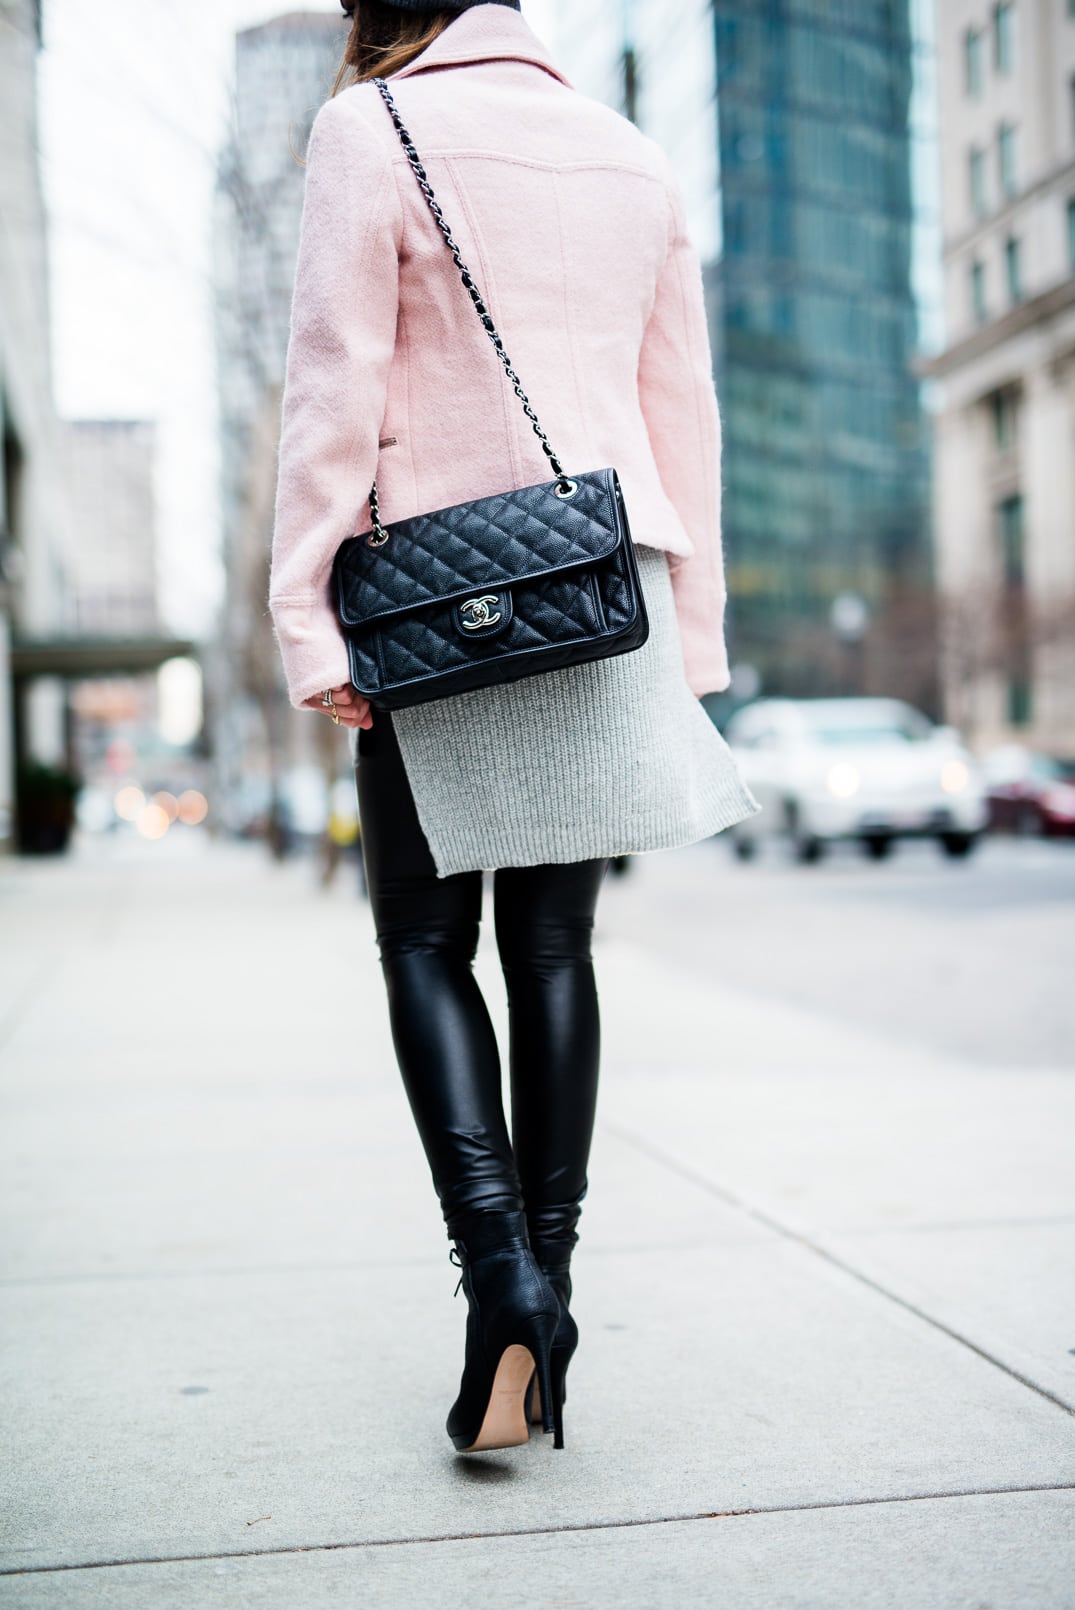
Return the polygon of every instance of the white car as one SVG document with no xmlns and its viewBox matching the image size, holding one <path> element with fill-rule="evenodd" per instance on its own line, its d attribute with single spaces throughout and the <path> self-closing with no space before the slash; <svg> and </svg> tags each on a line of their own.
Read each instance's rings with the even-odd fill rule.
<svg viewBox="0 0 1075 1610">
<path fill-rule="evenodd" d="M 799 861 L 816 861 L 830 841 L 856 838 L 871 857 L 881 860 L 899 837 L 934 837 L 948 856 L 967 856 L 988 824 L 984 786 L 975 763 L 952 728 L 934 725 L 925 715 L 901 701 L 887 698 L 777 699 L 760 699 L 736 711 L 724 733 L 745 779 L 764 809 L 732 830 L 732 844 L 742 860 L 752 857 L 764 833 L 786 835 Z"/>
</svg>

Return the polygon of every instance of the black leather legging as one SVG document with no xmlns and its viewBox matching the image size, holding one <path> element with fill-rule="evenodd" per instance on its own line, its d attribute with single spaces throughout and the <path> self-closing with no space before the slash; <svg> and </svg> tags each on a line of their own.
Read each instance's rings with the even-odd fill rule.
<svg viewBox="0 0 1075 1610">
<path fill-rule="evenodd" d="M 364 860 L 397 1058 L 448 1228 L 475 1209 L 526 1209 L 531 1238 L 571 1244 L 585 1187 L 599 1073 L 599 1013 L 591 950 L 594 910 L 607 865 L 606 859 L 497 870 L 493 877 L 495 935 L 508 993 L 512 1140 L 505 1121 L 498 1047 L 484 998 L 472 971 L 479 935 L 483 882 L 479 870 L 439 878 L 420 824 L 390 715 L 375 711 L 373 728 L 359 730 L 357 780 Z"/>
</svg>

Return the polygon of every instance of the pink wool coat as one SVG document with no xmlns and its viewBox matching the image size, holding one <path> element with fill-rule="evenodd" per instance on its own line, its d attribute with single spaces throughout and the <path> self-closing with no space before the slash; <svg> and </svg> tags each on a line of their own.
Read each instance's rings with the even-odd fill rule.
<svg viewBox="0 0 1075 1610">
<path fill-rule="evenodd" d="M 437 40 L 391 79 L 392 92 L 445 214 L 550 442 L 569 472 L 616 467 L 635 541 L 668 551 L 688 684 L 695 694 L 724 689 L 730 681 L 723 638 L 725 593 L 720 536 L 720 435 L 698 257 L 687 235 L 681 193 L 662 150 L 619 114 L 575 91 L 519 13 L 503 5 L 481 4 L 461 13 Z M 552 471 L 477 317 L 409 166 L 376 86 L 365 82 L 346 89 L 319 109 L 311 134 L 283 400 L 269 603 L 293 705 L 350 677 L 328 587 L 333 552 L 346 536 L 369 528 L 368 490 L 375 474 L 386 522 L 551 478 Z"/>
</svg>

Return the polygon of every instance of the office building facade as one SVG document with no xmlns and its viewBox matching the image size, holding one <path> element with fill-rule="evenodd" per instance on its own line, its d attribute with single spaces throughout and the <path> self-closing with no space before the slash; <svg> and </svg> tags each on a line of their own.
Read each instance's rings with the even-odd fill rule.
<svg viewBox="0 0 1075 1610">
<path fill-rule="evenodd" d="M 930 367 L 940 392 L 936 436 L 935 515 L 939 581 L 946 619 L 944 678 L 947 710 L 981 748 L 1012 741 L 1075 757 L 1075 6 L 1068 0 L 946 0 L 937 8 L 947 345 Z"/>
</svg>

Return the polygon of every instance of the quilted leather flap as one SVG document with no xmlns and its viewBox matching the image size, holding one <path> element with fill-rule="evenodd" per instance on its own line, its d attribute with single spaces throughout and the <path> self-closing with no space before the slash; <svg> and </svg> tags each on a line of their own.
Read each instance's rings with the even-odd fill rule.
<svg viewBox="0 0 1075 1610">
<path fill-rule="evenodd" d="M 595 562 L 613 553 L 623 536 L 616 471 L 610 468 L 570 477 L 578 487 L 569 499 L 556 496 L 554 480 L 388 524 L 389 540 L 381 547 L 370 547 L 362 534 L 341 544 L 334 563 L 337 611 L 343 626 L 359 626 L 433 603 L 465 597 L 476 589 L 491 590 Z"/>
</svg>

